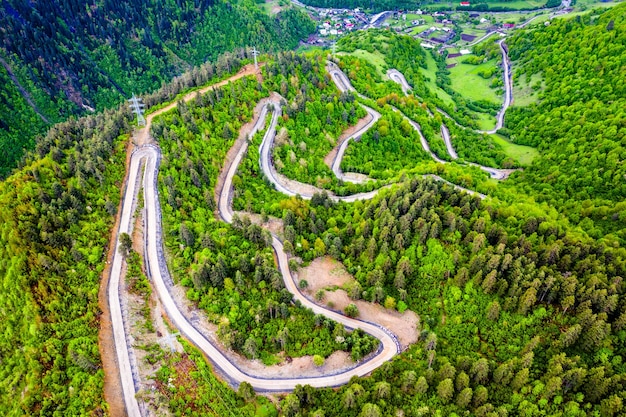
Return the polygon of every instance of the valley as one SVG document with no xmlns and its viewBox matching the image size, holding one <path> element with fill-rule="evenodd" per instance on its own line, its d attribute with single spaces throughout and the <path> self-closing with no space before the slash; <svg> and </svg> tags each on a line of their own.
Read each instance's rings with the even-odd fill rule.
<svg viewBox="0 0 626 417">
<path fill-rule="evenodd" d="M 404 19 L 384 10 L 363 29 L 344 34 L 332 48 L 221 56 L 212 71 L 196 70 L 145 99 L 147 124 L 139 127 L 124 107 L 54 125 L 0 187 L 3 292 L 0 296 L 0 412 L 6 415 L 221 415 L 296 416 L 469 415 L 620 415 L 623 411 L 626 335 L 626 264 L 624 216 L 624 99 L 622 82 L 626 9 L 622 5 L 569 16 L 564 12 L 543 23 L 546 12 L 520 13 L 517 26 L 495 37 L 475 32 L 461 41 L 470 52 L 425 47 L 422 40 L 393 29 Z M 271 2 L 264 9 L 269 16 L 290 9 L 287 2 Z M 35 95 L 29 105 L 47 114 Z"/>
</svg>

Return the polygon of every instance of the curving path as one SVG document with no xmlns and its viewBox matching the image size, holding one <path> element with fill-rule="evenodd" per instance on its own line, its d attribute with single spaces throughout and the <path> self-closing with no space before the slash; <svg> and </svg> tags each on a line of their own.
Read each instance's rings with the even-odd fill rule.
<svg viewBox="0 0 626 417">
<path fill-rule="evenodd" d="M 504 43 L 504 38 L 498 42 L 502 55 L 503 75 L 505 87 L 505 94 L 503 104 L 496 117 L 497 121 L 496 125 L 493 130 L 485 131 L 476 131 L 479 133 L 492 134 L 503 127 L 506 110 L 509 108 L 513 100 L 510 67 L 508 56 Z M 475 166 L 488 173 L 492 178 L 500 180 L 506 179 L 513 172 L 517 169 L 504 169 L 489 167 L 471 162 L 467 162 L 468 165 Z M 400 85 L 404 93 L 408 95 L 412 89 L 403 74 L 396 69 L 391 69 L 386 73 L 390 79 Z M 458 155 L 453 146 L 448 128 L 442 122 L 441 127 L 441 134 L 445 144 L 448 153 L 453 160 L 458 159 Z M 448 113 L 437 107 L 438 112 L 455 123 L 460 126 Z M 428 147 L 424 146 L 424 148 L 428 152 L 439 162 L 446 163 L 435 156 Z M 424 145 L 425 140 L 421 142 Z"/>
<path fill-rule="evenodd" d="M 349 91 L 355 92 L 357 96 L 366 99 L 368 98 L 356 91 L 345 74 L 338 66 L 330 61 L 327 69 L 336 85 L 342 92 Z M 428 143 L 421 130 L 420 125 L 393 106 L 391 106 L 392 110 L 401 114 L 404 119 L 408 121 L 413 128 L 419 135 L 421 144 L 425 151 L 437 162 L 445 164 L 447 161 L 441 159 L 435 154 L 431 150 Z M 390 69 L 388 72 L 389 77 L 394 81 L 400 84 L 405 94 L 409 94 L 411 88 L 402 73 L 395 69 Z M 468 189 L 452 183 L 437 175 L 432 174 L 428 174 L 423 176 L 447 183 L 456 189 L 479 197 L 484 200 L 487 196 L 474 190 Z M 458 159 L 451 144 L 448 129 L 442 123 L 442 135 L 444 128 L 447 135 L 448 144 L 450 142 L 450 149 Z M 340 165 L 341 159 L 336 157 L 334 164 Z M 486 169 L 496 170 L 495 169 L 484 167 Z M 363 106 L 366 110 L 370 107 Z"/>
<path fill-rule="evenodd" d="M 358 180 L 344 174 L 340 166 L 344 155 L 350 140 L 354 140 L 356 141 L 380 119 L 381 114 L 367 106 L 361 104 L 361 108 L 362 106 L 370 116 L 370 121 L 357 131 L 344 140 L 339 147 L 331 165 L 331 168 L 336 177 L 345 182 L 361 183 L 366 181 L 364 180 Z"/>
<path fill-rule="evenodd" d="M 168 317 L 181 334 L 200 349 L 230 380 L 233 385 L 246 381 L 259 391 L 285 391 L 294 389 L 298 385 L 307 384 L 316 387 L 336 386 L 347 383 L 353 376 L 365 376 L 400 352 L 400 344 L 396 336 L 380 325 L 353 319 L 315 304 L 300 293 L 291 275 L 288 264 L 288 258 L 278 237 L 272 234 L 272 244 L 286 288 L 305 306 L 317 314 L 322 314 L 342 324 L 349 329 L 359 328 L 381 341 L 377 352 L 372 358 L 347 371 L 318 377 L 267 378 L 262 375 L 251 375 L 238 368 L 185 316 L 170 293 L 171 282 L 163 254 L 161 220 L 157 181 L 161 152 L 156 145 L 143 145 L 132 153 L 117 237 L 121 233 L 131 233 L 132 217 L 139 189 L 143 186 L 145 203 L 145 262 L 149 277 Z M 120 281 L 123 259 L 117 250 L 113 257 L 108 292 L 117 357 L 125 405 L 128 415 L 133 417 L 143 415 L 135 395 L 139 381 L 133 366 L 133 355 L 129 337 L 124 325 L 123 305 L 120 295 Z M 232 223 L 233 215 L 230 203 L 232 196 L 232 179 L 247 149 L 247 141 L 241 148 L 229 166 L 218 204 L 219 214 L 224 221 Z M 253 127 L 252 135 L 264 127 L 268 109 L 264 105 Z M 275 132 L 277 119 L 280 114 L 280 103 L 269 100 L 275 109 L 268 132 Z M 336 200 L 349 201 L 373 197 L 376 192 L 344 197 L 335 197 Z M 145 132 L 149 132 L 152 117 L 148 117 Z M 264 143 L 271 144 L 272 135 L 266 134 Z M 145 163 L 143 183 L 141 166 Z"/>
<path fill-rule="evenodd" d="M 133 213 L 139 189 L 144 188 L 145 224 L 144 229 L 146 270 L 170 320 L 182 335 L 200 349 L 227 377 L 234 386 L 246 381 L 259 391 L 287 391 L 305 383 L 314 387 L 337 386 L 348 382 L 353 376 L 365 376 L 401 351 L 400 343 L 395 335 L 380 325 L 351 318 L 313 303 L 300 292 L 292 277 L 288 264 L 288 257 L 279 238 L 273 234 L 271 243 L 286 287 L 300 303 L 317 314 L 321 314 L 342 324 L 349 329 L 361 329 L 381 341 L 379 349 L 372 358 L 346 371 L 317 377 L 271 378 L 247 373 L 234 365 L 184 313 L 170 293 L 172 283 L 165 261 L 163 250 L 161 217 L 157 181 L 161 153 L 157 145 L 150 144 L 139 147 L 132 153 L 117 233 L 131 233 Z M 113 256 L 108 292 L 116 351 L 125 406 L 129 416 L 134 417 L 143 415 L 135 395 L 139 385 L 130 338 L 124 322 L 123 301 L 120 295 L 120 280 L 123 262 L 122 257 L 117 249 Z M 277 189 L 287 195 L 297 195 L 288 185 L 284 185 L 271 163 L 270 154 L 281 109 L 280 101 L 275 98 L 267 100 L 256 120 L 250 136 L 263 129 L 269 109 L 273 110 L 272 119 L 261 144 L 259 163 L 264 173 Z M 227 173 L 218 203 L 219 216 L 226 222 L 233 222 L 233 213 L 231 205 L 233 188 L 232 180 L 249 144 L 246 140 L 227 168 Z M 355 91 L 346 76 L 336 68 L 331 74 L 341 91 Z M 332 200 L 349 202 L 372 198 L 379 190 L 343 197 L 331 196 Z M 138 134 L 149 140 L 149 131 L 153 117 L 173 107 L 169 106 L 148 116 L 147 126 Z M 371 127 L 381 115 L 364 105 L 372 112 L 372 121 L 349 138 L 355 138 Z M 486 198 L 482 194 L 457 186 L 436 175 L 426 175 L 437 180 L 446 182 L 456 188 Z M 423 144 L 427 150 L 428 145 L 422 134 L 418 124 L 408 119 L 412 126 L 419 132 Z M 344 152 L 340 152 L 333 163 L 339 165 Z M 193 92 L 185 100 L 191 99 L 197 93 Z M 300 195 L 310 199 L 313 195 Z"/>
</svg>

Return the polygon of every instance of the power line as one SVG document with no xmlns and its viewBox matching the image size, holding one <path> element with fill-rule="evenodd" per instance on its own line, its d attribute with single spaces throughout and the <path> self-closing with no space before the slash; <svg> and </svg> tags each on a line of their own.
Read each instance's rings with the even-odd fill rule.
<svg viewBox="0 0 626 417">
<path fill-rule="evenodd" d="M 137 115 L 137 121 L 139 126 L 146 126 L 146 121 L 143 115 L 145 108 L 144 110 L 145 105 L 143 103 L 141 98 L 137 98 L 134 93 L 130 100 L 127 100 L 132 104 L 128 107 Z"/>
<path fill-rule="evenodd" d="M 253 47 L 253 48 L 251 52 L 254 57 L 254 58 L 255 69 L 259 69 L 258 68 L 257 56 L 258 56 L 260 52 L 255 48 L 257 47 Z"/>
</svg>

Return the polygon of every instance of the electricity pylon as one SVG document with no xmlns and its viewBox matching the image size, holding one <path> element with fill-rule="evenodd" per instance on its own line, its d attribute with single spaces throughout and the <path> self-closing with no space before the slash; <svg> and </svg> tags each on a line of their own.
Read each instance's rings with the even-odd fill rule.
<svg viewBox="0 0 626 417">
<path fill-rule="evenodd" d="M 164 344 L 168 346 L 171 352 L 177 351 L 176 350 L 174 343 L 175 339 L 176 341 L 176 336 L 180 334 L 181 333 L 175 332 L 177 333 L 171 333 L 159 339 L 159 342 Z"/>
<path fill-rule="evenodd" d="M 255 49 L 257 48 L 255 47 L 254 46 L 251 52 L 253 54 L 254 58 L 255 69 L 259 69 L 258 68 L 257 56 L 259 55 L 259 51 Z"/>
<path fill-rule="evenodd" d="M 142 98 L 137 98 L 133 93 L 132 99 L 128 100 L 131 103 L 129 107 L 137 116 L 137 121 L 139 126 L 146 126 L 146 121 L 143 115 L 145 106 L 142 102 Z"/>
</svg>

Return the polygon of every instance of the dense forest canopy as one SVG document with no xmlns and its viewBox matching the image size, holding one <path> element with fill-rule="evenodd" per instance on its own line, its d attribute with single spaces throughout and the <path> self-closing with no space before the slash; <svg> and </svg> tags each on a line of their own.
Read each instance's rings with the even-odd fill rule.
<svg viewBox="0 0 626 417">
<path fill-rule="evenodd" d="M 105 1 L 50 0 L 34 2 L 12 0 L 3 2 L 0 8 L 0 30 L 4 33 L 0 42 L 0 100 L 3 104 L 0 117 L 0 176 L 5 176 L 19 158 L 24 147 L 32 147 L 32 137 L 44 131 L 48 122 L 59 122 L 71 115 L 86 114 L 90 109 L 101 110 L 122 102 L 133 94 L 152 91 L 192 66 L 215 60 L 222 52 L 255 46 L 263 52 L 293 48 L 314 29 L 313 23 L 306 15 L 294 8 L 288 8 L 271 17 L 263 13 L 252 1 L 230 2 L 223 0 L 182 0 L 174 2 L 150 1 L 113 2 Z"/>
<path fill-rule="evenodd" d="M 333 90 L 323 53 L 269 55 L 261 82 L 250 76 L 198 97 L 155 120 L 152 132 L 164 151 L 159 181 L 166 244 L 173 274 L 187 289 L 187 294 L 219 327 L 221 341 L 247 357 L 274 364 L 282 350 L 293 356 L 347 350 L 355 360 L 375 348 L 372 338 L 343 328 L 299 308 L 284 289 L 270 249 L 266 230 L 244 218 L 227 225 L 215 219 L 215 186 L 227 152 L 258 101 L 277 90 L 287 103 L 280 125 L 285 131 L 284 159 L 320 160 L 315 150 L 289 148 L 310 122 L 326 133 L 306 139 L 313 148 L 363 115 L 357 103 L 364 102 L 382 111 L 382 118 L 347 155 L 349 163 L 376 178 L 397 179 L 399 184 L 383 190 L 375 199 L 351 204 L 331 202 L 327 195 L 317 194 L 310 202 L 280 195 L 263 178 L 258 169 L 258 136 L 248 139 L 253 144 L 235 180 L 235 207 L 282 218 L 284 246 L 305 263 L 324 254 L 339 260 L 356 279 L 350 297 L 382 304 L 390 310 L 413 309 L 420 317 L 418 342 L 366 378 L 357 378 L 337 390 L 300 387 L 280 399 L 280 412 L 286 416 L 474 415 L 478 416 L 621 415 L 626 395 L 626 276 L 624 178 L 626 6 L 524 31 L 507 40 L 517 78 L 541 75 L 539 102 L 527 107 L 510 109 L 502 133 L 515 142 L 539 147 L 540 154 L 529 167 L 497 185 L 483 173 L 458 164 L 435 165 L 418 145 L 416 134 L 389 105 L 418 121 L 432 144 L 443 119 L 430 115 L 438 104 L 417 70 L 428 57 L 412 39 L 389 36 L 383 42 L 376 31 L 373 39 L 385 47 L 385 64 L 402 69 L 427 103 L 401 95 L 398 86 L 384 81 L 373 66 L 352 56 L 342 56 L 338 62 L 367 100 Z M 2 415 L 101 415 L 108 411 L 103 396 L 104 375 L 98 349 L 98 293 L 111 224 L 118 205 L 130 127 L 128 111 L 123 108 L 57 124 L 35 142 L 22 167 L 0 184 L 0 405 Z M 88 45 L 63 64 L 77 71 L 65 81 L 97 79 L 101 89 L 79 88 L 81 100 L 123 96 L 113 91 L 135 85 L 126 79 L 131 64 L 156 62 L 172 74 L 188 62 L 204 62 L 198 40 L 153 35 L 154 50 L 144 45 L 138 55 L 129 46 L 139 38 L 123 37 L 124 19 L 107 22 L 114 34 L 103 44 L 94 45 L 98 24 L 77 34 L 78 10 L 65 1 L 62 7 L 75 13 L 66 19 L 41 20 L 41 30 L 23 35 L 82 40 L 48 45 L 49 60 L 30 65 L 6 55 L 11 71 L 1 66 L 3 116 L 27 125 L 43 123 L 19 88 L 37 85 L 30 98 L 44 117 L 64 105 L 70 114 L 77 109 L 69 98 L 53 104 L 44 92 L 60 86 L 23 76 L 55 69 L 53 56 L 64 46 Z M 197 416 L 212 412 L 202 407 L 218 396 L 246 405 L 255 395 L 242 389 L 221 394 L 202 356 L 191 353 L 194 364 L 185 385 L 168 391 L 171 412 Z M 163 12 L 162 20 L 145 20 L 147 27 L 178 31 L 177 18 L 193 20 L 202 34 L 212 30 L 203 19 L 220 10 L 235 19 L 239 5 L 172 2 L 148 5 Z M 229 54 L 176 80 L 145 100 L 155 106 L 188 88 L 223 77 L 240 67 L 242 55 Z M 500 151 L 470 144 L 483 139 L 458 126 L 451 129 L 469 157 L 501 163 Z M 493 198 L 483 200 L 421 175 L 432 172 L 487 189 Z M 119 68 L 105 77 L 93 53 L 97 48 L 125 51 L 127 59 L 121 66 L 121 52 L 107 55 Z M 136 7 L 103 2 L 78 6 L 95 16 L 108 7 L 120 16 L 138 12 Z M 2 18 L 19 26 L 20 17 L 37 10 L 5 1 Z M 179 382 L 173 354 L 157 373 L 156 380 Z M 155 75 L 144 89 L 153 89 L 164 78 L 148 63 L 144 71 Z M 368 37 L 344 41 L 345 50 L 364 48 Z M 239 36 L 226 45 L 244 46 L 247 38 Z M 19 39 L 3 40 L 6 44 L 28 46 Z M 289 175 L 306 177 L 304 171 L 284 171 Z M 83 73 L 71 64 L 88 62 Z M 280 27 L 286 20 L 262 20 Z M 188 57 L 172 60 L 173 50 Z M 342 118 L 336 125 L 324 122 L 333 117 Z M 364 160 L 373 153 L 380 156 L 376 162 Z M 264 415 L 252 405 L 244 410 Z"/>
<path fill-rule="evenodd" d="M 538 147 L 542 154 L 514 183 L 525 192 L 562 210 L 575 222 L 580 223 L 597 238 L 613 232 L 623 243 L 625 238 L 626 204 L 624 204 L 626 167 L 624 161 L 626 154 L 626 61 L 626 7 L 622 5 L 599 15 L 594 13 L 568 20 L 555 20 L 546 28 L 521 32 L 506 42 L 510 47 L 510 55 L 518 67 L 513 77 L 530 79 L 533 74 L 540 74 L 543 81 L 538 103 L 523 108 L 513 107 L 507 115 L 505 131 L 514 142 Z"/>
</svg>

